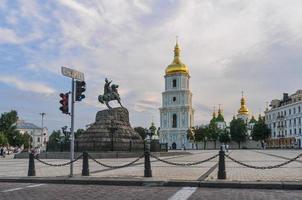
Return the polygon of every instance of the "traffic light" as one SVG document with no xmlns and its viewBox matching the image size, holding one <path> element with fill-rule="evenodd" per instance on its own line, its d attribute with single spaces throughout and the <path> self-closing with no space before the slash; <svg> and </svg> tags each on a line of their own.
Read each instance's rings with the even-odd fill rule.
<svg viewBox="0 0 302 200">
<path fill-rule="evenodd" d="M 84 96 L 86 95 L 82 94 L 86 89 L 86 85 L 85 81 L 76 81 L 76 88 L 75 99 L 76 101 L 80 101 L 86 97 Z"/>
<path fill-rule="evenodd" d="M 59 109 L 63 112 L 61 113 L 68 114 L 69 114 L 68 99 L 69 101 L 69 93 L 64 93 L 66 94 L 61 93 L 60 96 L 61 97 L 60 104 L 62 105 Z"/>
</svg>

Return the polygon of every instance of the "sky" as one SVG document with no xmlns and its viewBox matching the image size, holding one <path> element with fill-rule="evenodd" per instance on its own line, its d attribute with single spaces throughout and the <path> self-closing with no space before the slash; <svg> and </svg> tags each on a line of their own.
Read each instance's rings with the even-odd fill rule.
<svg viewBox="0 0 302 200">
<path fill-rule="evenodd" d="M 86 97 L 82 102 L 76 103 L 75 118 L 75 128 L 83 128 L 94 121 L 96 112 L 107 108 L 96 99 L 103 91 L 104 78 L 108 77 L 114 84 L 118 84 L 123 106 L 129 109 L 131 125 L 147 127 L 153 121 L 159 127 L 159 109 L 164 88 L 164 69 L 173 61 L 173 49 L 177 35 L 181 49 L 181 59 L 189 68 L 191 77 L 190 82 L 193 95 L 193 107 L 195 111 L 195 125 L 206 124 L 210 119 L 215 105 L 221 104 L 226 121 L 230 120 L 240 107 L 241 91 L 244 91 L 250 113 L 256 116 L 265 109 L 266 103 L 274 99 L 280 99 L 284 92 L 292 94 L 301 88 L 302 60 L 302 0 L 215 0 L 169 0 L 165 1 L 159 0 L 61 0 L 45 1 L 23 0 L 0 0 L 0 113 L 7 112 L 13 109 L 17 110 L 20 118 L 37 125 L 41 125 L 41 111 L 46 113 L 44 124 L 51 131 L 70 124 L 70 117 L 61 113 L 59 109 L 59 94 L 71 90 L 71 80 L 61 75 L 60 66 L 72 68 L 84 73 L 87 86 Z M 111 105 L 117 106 L 116 102 Z"/>
</svg>

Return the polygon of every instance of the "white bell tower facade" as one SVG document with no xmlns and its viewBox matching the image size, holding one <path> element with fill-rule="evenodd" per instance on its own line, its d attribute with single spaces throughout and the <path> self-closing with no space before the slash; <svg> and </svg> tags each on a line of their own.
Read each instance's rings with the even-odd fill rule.
<svg viewBox="0 0 302 200">
<path fill-rule="evenodd" d="M 176 43 L 174 51 L 174 59 L 172 63 L 166 68 L 165 81 L 165 90 L 162 94 L 162 106 L 160 109 L 160 143 L 168 143 L 168 148 L 173 149 L 183 149 L 181 148 L 191 149 L 195 147 L 187 138 L 187 133 L 188 129 L 194 126 L 194 111 L 192 107 L 192 94 L 190 90 L 189 83 L 190 77 L 188 67 L 180 61 L 179 55 L 180 51 L 178 43 Z"/>
</svg>

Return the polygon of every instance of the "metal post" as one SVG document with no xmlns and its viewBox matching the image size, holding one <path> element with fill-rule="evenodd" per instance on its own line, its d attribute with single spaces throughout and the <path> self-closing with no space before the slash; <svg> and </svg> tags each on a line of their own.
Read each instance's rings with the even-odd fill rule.
<svg viewBox="0 0 302 200">
<path fill-rule="evenodd" d="M 150 159 L 150 140 L 147 134 L 147 138 L 145 142 L 145 149 L 144 153 L 145 157 L 145 162 L 144 177 L 152 177 L 152 173 Z"/>
<path fill-rule="evenodd" d="M 29 155 L 29 163 L 28 172 L 28 176 L 36 176 L 35 168 L 34 155 L 35 154 L 31 153 Z"/>
<path fill-rule="evenodd" d="M 225 161 L 225 153 L 222 146 L 220 147 L 219 156 L 218 171 L 218 179 L 226 179 Z"/>
<path fill-rule="evenodd" d="M 88 154 L 87 152 L 83 152 L 83 157 L 82 172 L 82 176 L 89 176 L 89 165 L 88 158 Z"/>
<path fill-rule="evenodd" d="M 74 80 L 72 77 L 72 82 L 71 99 L 71 133 L 70 150 L 70 161 L 72 162 L 74 159 Z M 70 177 L 74 176 L 73 175 L 73 163 L 71 163 L 70 166 Z"/>
</svg>

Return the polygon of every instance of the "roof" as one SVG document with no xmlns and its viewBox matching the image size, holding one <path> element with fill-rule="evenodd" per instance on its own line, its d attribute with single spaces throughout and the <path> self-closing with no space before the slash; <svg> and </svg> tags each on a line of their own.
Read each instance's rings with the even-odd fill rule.
<svg viewBox="0 0 302 200">
<path fill-rule="evenodd" d="M 16 125 L 17 127 L 17 129 L 41 129 L 41 128 L 32 123 L 30 123 L 23 121 L 19 120 L 21 121 L 18 121 Z"/>
</svg>

